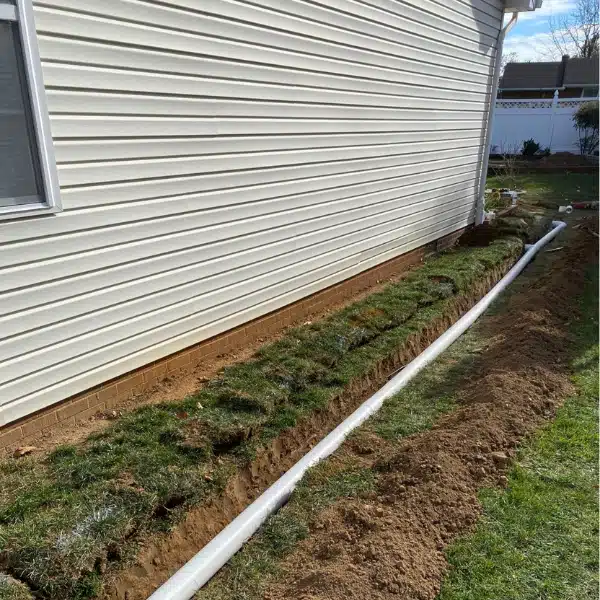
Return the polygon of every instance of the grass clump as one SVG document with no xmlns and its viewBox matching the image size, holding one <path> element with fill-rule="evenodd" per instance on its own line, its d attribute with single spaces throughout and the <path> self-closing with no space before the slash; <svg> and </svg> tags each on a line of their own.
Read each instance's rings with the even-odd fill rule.
<svg viewBox="0 0 600 600">
<path fill-rule="evenodd" d="M 413 334 L 418 334 L 432 319 L 443 315 L 456 295 L 465 294 L 493 268 L 517 256 L 523 247 L 518 239 L 506 237 L 484 248 L 458 248 L 431 260 L 399 282 L 316 323 L 294 329 L 279 341 L 266 346 L 248 361 L 228 367 L 198 393 L 183 400 L 139 408 L 78 445 L 60 447 L 41 462 L 29 458 L 0 464 L 0 549 L 6 570 L 27 582 L 40 598 L 90 598 L 99 592 L 104 571 L 127 558 L 133 550 L 137 532 L 166 529 L 190 506 L 220 492 L 236 467 L 252 458 L 256 449 L 311 412 L 326 405 L 352 381 L 366 375 Z"/>
<path fill-rule="evenodd" d="M 509 600 L 595 600 L 599 594 L 598 579 L 598 371 L 597 270 L 589 277 L 584 302 L 584 318 L 578 323 L 577 332 L 584 349 L 574 363 L 577 394 L 567 400 L 554 422 L 544 429 L 521 449 L 516 466 L 510 471 L 507 491 L 485 489 L 480 497 L 484 510 L 482 521 L 475 533 L 460 539 L 448 550 L 448 558 L 452 568 L 439 596 L 439 600 L 494 600 L 498 598 Z"/>
<path fill-rule="evenodd" d="M 33 596 L 31 592 L 25 585 L 11 577 L 3 573 L 0 573 L 0 600 L 33 600 Z"/>
</svg>

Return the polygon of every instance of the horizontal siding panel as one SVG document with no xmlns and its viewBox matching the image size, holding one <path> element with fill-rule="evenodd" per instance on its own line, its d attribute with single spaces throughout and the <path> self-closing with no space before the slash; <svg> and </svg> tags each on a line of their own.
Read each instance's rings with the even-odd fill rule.
<svg viewBox="0 0 600 600">
<path fill-rule="evenodd" d="M 42 49 L 50 36 L 60 41 L 71 36 L 73 31 L 77 31 L 80 35 L 84 32 L 89 41 L 81 41 L 85 52 L 90 42 L 97 40 L 108 46 L 114 44 L 122 48 L 123 41 L 149 51 L 165 51 L 185 56 L 194 56 L 205 61 L 214 56 L 221 61 L 225 73 L 237 67 L 237 61 L 253 66 L 262 64 L 274 67 L 284 67 L 319 72 L 323 68 L 334 71 L 345 66 L 347 75 L 352 77 L 356 68 L 356 77 L 365 72 L 364 67 L 375 69 L 368 78 L 376 79 L 380 69 L 418 72 L 420 68 L 424 74 L 445 77 L 462 77 L 466 80 L 491 75 L 490 62 L 475 63 L 471 60 L 462 60 L 455 56 L 444 56 L 425 48 L 400 45 L 399 55 L 391 55 L 366 53 L 361 49 L 346 47 L 339 49 L 327 48 L 335 52 L 321 56 L 317 54 L 294 53 L 287 47 L 277 49 L 268 47 L 245 44 L 217 38 L 204 37 L 179 31 L 161 29 L 157 27 L 119 21 L 100 19 L 96 17 L 40 8 L 36 12 L 36 20 Z M 62 56 L 62 61 L 77 61 L 77 55 Z"/>
<path fill-rule="evenodd" d="M 69 278 L 69 286 L 66 290 L 62 279 L 39 283 L 40 294 L 33 297 L 25 283 L 38 272 L 34 265 L 22 268 L 25 278 L 20 278 L 16 269 L 12 271 L 15 276 L 13 290 L 4 295 L 6 305 L 5 314 L 32 309 L 41 309 L 41 305 L 46 305 L 50 308 L 60 305 L 61 309 L 52 320 L 62 319 L 62 307 L 73 296 L 76 301 L 85 300 L 84 296 L 105 293 L 112 287 L 131 283 L 135 280 L 234 254 L 242 253 L 287 242 L 292 235 L 295 243 L 307 236 L 317 236 L 330 225 L 330 218 L 318 218 L 296 223 L 290 223 L 278 228 L 268 227 L 268 219 L 264 219 L 263 228 L 253 234 L 224 239 L 219 242 L 206 244 L 195 228 L 166 236 L 162 241 L 154 238 L 122 248 L 111 247 L 101 254 L 109 254 L 105 268 L 75 273 Z M 470 171 L 438 180 L 406 187 L 407 196 L 418 194 L 425 200 L 433 196 L 439 195 L 439 187 L 446 181 L 448 195 L 465 188 L 468 196 L 468 186 L 476 177 L 476 171 L 471 167 Z M 365 194 L 374 202 L 381 201 L 389 193 L 396 195 L 402 186 L 394 185 L 394 181 L 385 181 L 368 188 L 381 191 Z M 119 262 L 115 259 L 125 252 L 129 260 Z M 332 195 L 333 198 L 345 198 L 341 194 Z M 338 223 L 345 223 L 344 217 L 340 216 Z M 110 265 L 110 256 L 115 257 L 114 264 Z M 72 266 L 67 262 L 65 266 L 70 272 Z M 1 323 L 10 320 L 10 315 Z M 144 294 L 144 290 L 140 288 L 139 293 Z M 93 267 L 93 259 L 88 262 Z"/>
<path fill-rule="evenodd" d="M 169 118 L 94 116 L 51 116 L 52 133 L 58 138 L 87 139 L 98 137 L 106 138 L 139 137 L 141 132 L 149 137 L 162 136 L 179 136 L 187 134 L 191 136 L 214 135 L 275 135 L 333 133 L 362 133 L 410 131 L 444 131 L 450 129 L 460 129 L 464 131 L 481 131 L 481 127 L 484 122 L 483 118 L 465 119 L 453 121 L 437 118 L 435 111 L 429 111 L 430 120 L 418 121 L 348 120 L 274 119 L 217 119 Z"/>
<path fill-rule="evenodd" d="M 50 352 L 42 350 L 14 361 L 7 361 L 0 365 L 0 380 L 9 382 L 0 387 L 0 393 L 14 394 L 16 386 L 21 393 L 30 393 L 54 378 L 47 371 L 60 368 L 61 376 L 70 377 L 78 375 L 90 361 L 102 363 L 120 356 L 125 356 L 141 346 L 149 346 L 160 342 L 169 335 L 168 328 L 172 335 L 180 335 L 198 323 L 198 311 L 181 318 L 180 316 L 185 310 L 181 303 L 128 320 L 125 333 L 127 337 L 115 343 L 114 326 L 75 340 L 54 345 Z M 277 295 L 289 288 L 304 286 L 321 277 L 333 274 L 343 265 L 350 265 L 364 252 L 369 253 L 374 248 L 386 243 L 398 244 L 398 234 L 402 235 L 404 227 L 399 227 L 390 233 L 370 238 L 368 243 L 357 244 L 355 248 L 348 246 L 330 256 L 326 255 L 304 263 L 311 266 L 324 265 L 316 268 L 306 268 L 300 265 L 300 274 L 294 278 L 293 265 L 283 268 L 290 273 L 272 272 L 248 281 L 239 282 L 233 287 L 238 295 L 228 302 L 221 302 L 222 290 L 216 290 L 210 294 L 218 295 L 214 308 L 202 309 L 197 298 L 192 301 L 192 309 L 200 308 L 203 319 L 209 319 L 213 316 L 223 316 L 224 308 L 235 309 L 242 297 L 246 303 L 248 298 L 257 295 L 261 298 L 273 294 L 272 286 L 281 288 Z M 472 201 L 465 210 L 465 204 L 442 215 L 450 218 L 460 218 L 473 211 Z M 424 227 L 440 220 L 440 215 L 434 215 L 421 221 Z M 143 328 L 139 334 L 133 335 L 137 327 Z M 14 380 L 20 373 L 23 377 Z M 97 349 L 89 352 L 92 347 Z"/>
<path fill-rule="evenodd" d="M 396 0 L 360 0 L 360 2 L 397 15 L 401 5 L 408 5 L 426 10 L 429 14 L 433 14 L 449 23 L 466 25 L 476 32 L 481 25 L 487 26 L 487 31 L 494 30 L 499 31 L 504 12 L 503 4 L 499 9 L 483 2 L 475 3 L 469 0 L 434 0 L 425 4 L 420 0 L 404 0 L 400 3 Z M 499 0 L 501 5 L 503 0 Z"/>
<path fill-rule="evenodd" d="M 281 167 L 298 165 L 307 166 L 320 163 L 339 163 L 343 161 L 364 160 L 370 158 L 383 158 L 396 157 L 399 165 L 415 162 L 415 151 L 417 150 L 422 161 L 433 160 L 441 160 L 467 154 L 478 149 L 479 141 L 476 137 L 461 141 L 456 141 L 450 150 L 435 142 L 391 147 L 387 145 L 379 146 L 364 146 L 348 148 L 318 149 L 274 153 L 234 154 L 214 156 L 185 157 L 130 161 L 104 162 L 60 166 L 59 171 L 60 184 L 66 187 L 79 185 L 129 181 L 133 180 L 225 172 L 233 165 L 243 166 L 244 171 L 252 169 L 272 169 Z"/>
<path fill-rule="evenodd" d="M 66 188 L 63 194 L 64 207 L 81 206 L 100 206 L 107 203 L 127 202 L 170 195 L 195 194 L 217 190 L 224 191 L 228 189 L 272 183 L 281 184 L 287 181 L 324 178 L 331 175 L 339 175 L 361 171 L 391 168 L 397 169 L 397 176 L 412 173 L 426 172 L 444 166 L 450 167 L 464 164 L 468 160 L 477 160 L 477 153 L 465 149 L 455 153 L 453 158 L 443 159 L 433 159 L 420 163 L 415 162 L 415 156 L 407 157 L 402 155 L 349 161 L 333 161 L 326 163 L 255 170 L 229 171 L 221 173 L 182 177 L 161 178 L 154 180 L 144 180 L 106 185 Z M 226 194 L 220 200 L 225 203 L 228 199 Z M 290 193 L 298 193 L 292 186 Z"/>
<path fill-rule="evenodd" d="M 157 253 L 163 252 L 178 231 L 193 231 L 195 235 L 201 235 L 203 244 L 213 244 L 229 237 L 235 220 L 235 235 L 245 235 L 271 228 L 276 218 L 274 214 L 269 213 L 251 218 L 243 218 L 239 210 L 225 206 L 230 211 L 228 215 L 221 213 L 220 219 L 205 215 L 201 212 L 184 216 L 168 222 L 161 220 L 151 223 L 147 223 L 141 231 L 126 227 L 112 238 L 107 235 L 97 236 L 78 232 L 67 238 L 62 239 L 45 238 L 32 244 L 14 244 L 6 247 L 3 253 L 7 261 L 16 266 L 0 270 L 0 285 L 4 292 L 31 283 L 39 283 L 61 277 L 68 262 L 71 275 L 101 268 L 106 268 L 124 261 L 124 254 L 129 261 L 149 254 L 148 243 L 154 245 Z M 74 245 L 80 250 L 54 258 L 47 259 L 49 250 L 58 246 L 66 249 Z M 281 203 L 279 218 L 287 219 L 292 213 L 281 209 L 285 207 L 285 200 Z M 406 178 L 405 183 L 415 182 L 422 178 L 419 173 L 415 173 Z M 472 167 L 467 162 L 456 169 L 455 173 L 463 173 Z M 95 239 L 101 247 L 89 249 L 87 242 L 92 243 Z M 316 209 L 314 205 L 301 209 L 310 214 Z M 25 256 L 30 259 L 26 263 L 21 262 Z M 203 227 L 202 231 L 198 231 L 198 223 Z M 127 237 L 128 233 L 133 236 L 133 240 Z M 223 221 L 222 216 L 230 218 Z M 446 173 L 452 174 L 449 168 Z M 411 166 L 407 169 L 417 169 Z M 38 259 L 32 260 L 35 255 Z M 46 253 L 41 250 L 42 246 Z"/>
<path fill-rule="evenodd" d="M 476 63 L 487 63 L 486 56 L 496 41 L 489 37 L 487 44 L 475 39 L 460 39 L 451 31 L 439 31 L 435 34 L 426 24 L 404 21 L 402 30 L 396 31 L 362 20 L 362 34 L 337 28 L 334 15 L 330 26 L 282 15 L 255 7 L 248 7 L 256 22 L 250 23 L 226 19 L 226 14 L 231 14 L 235 20 L 244 12 L 244 5 L 215 0 L 210 3 L 218 16 L 133 0 L 103 0 L 101 5 L 95 0 L 60 0 L 61 7 L 101 14 L 102 18 L 95 16 L 91 18 L 105 23 L 104 16 L 117 20 L 129 20 L 162 29 L 172 29 L 197 35 L 224 38 L 260 46 L 278 47 L 287 50 L 350 60 L 356 56 L 358 62 L 377 64 L 374 55 L 379 54 L 394 56 L 402 56 L 397 40 L 400 35 L 407 45 L 426 47 L 432 53 L 455 57 Z M 343 54 L 346 47 L 353 48 L 349 56 Z M 45 32 L 46 27 L 42 22 L 37 28 Z M 39 13 L 53 10 L 40 8 Z M 67 12 L 55 11 L 59 15 Z"/>
<path fill-rule="evenodd" d="M 283 3 L 272 0 L 260 0 L 260 6 L 302 18 L 354 31 L 361 32 L 366 21 L 377 26 L 372 29 L 373 36 L 377 31 L 379 36 L 394 40 L 401 31 L 413 31 L 431 39 L 439 39 L 448 32 L 448 20 L 439 15 L 438 4 L 425 0 L 416 5 L 405 2 L 395 2 L 395 11 L 385 11 L 372 4 L 350 0 L 338 0 L 310 3 L 303 0 L 287 0 Z M 472 42 L 475 35 L 488 36 L 487 43 L 493 46 L 498 29 L 495 25 L 488 25 L 483 21 L 470 21 L 455 19 L 452 33 L 456 35 L 455 44 L 463 39 Z M 183 0 L 187 8 L 194 8 L 194 0 Z"/>
<path fill-rule="evenodd" d="M 62 163 L 138 159 L 148 158 L 219 154 L 242 152 L 290 151 L 298 149 L 312 149 L 383 144 L 395 145 L 408 143 L 437 141 L 450 148 L 455 140 L 470 139 L 469 136 L 481 136 L 478 130 L 448 129 L 447 130 L 380 133 L 337 134 L 319 135 L 309 134 L 301 135 L 253 136 L 241 137 L 237 136 L 158 138 L 110 139 L 56 139 L 54 144 L 57 162 Z"/>
<path fill-rule="evenodd" d="M 481 92 L 481 84 L 490 82 L 490 74 L 457 71 L 455 67 L 432 65 L 422 67 L 423 63 L 405 61 L 402 70 L 328 60 L 312 56 L 303 57 L 301 70 L 298 69 L 297 57 L 278 52 L 281 67 L 253 64 L 242 61 L 233 61 L 199 55 L 173 53 L 173 48 L 167 48 L 157 51 L 156 45 L 152 50 L 120 46 L 116 38 L 112 44 L 87 42 L 65 38 L 41 36 L 39 40 L 40 48 L 46 62 L 61 62 L 186 75 L 250 81 L 275 82 L 282 84 L 296 85 L 304 81 L 308 85 L 345 89 L 348 80 L 356 80 L 364 86 L 369 81 L 383 81 L 382 90 L 390 89 L 390 84 L 401 83 L 438 88 L 450 85 L 456 90 L 475 91 Z M 178 32 L 172 32 L 176 40 L 180 37 Z"/>
<path fill-rule="evenodd" d="M 17 243 L 4 248 L 9 251 L 17 246 L 20 252 L 30 252 L 29 248 L 38 245 L 37 239 L 96 231 L 105 238 L 103 244 L 111 246 L 123 240 L 130 241 L 129 235 L 135 227 L 145 228 L 146 236 L 153 238 L 162 234 L 172 235 L 178 231 L 193 229 L 198 226 L 192 213 L 207 212 L 213 210 L 222 211 L 214 217 L 213 224 L 253 216 L 259 216 L 292 208 L 333 201 L 403 185 L 409 196 L 418 185 L 421 191 L 437 187 L 445 181 L 453 183 L 466 172 L 470 172 L 476 167 L 470 162 L 452 168 L 444 165 L 437 169 L 430 169 L 428 178 L 424 179 L 421 168 L 408 175 L 402 175 L 395 167 L 315 178 L 228 190 L 225 194 L 219 190 L 210 193 L 171 197 L 122 205 L 76 209 L 62 213 L 60 220 L 52 219 L 44 220 L 42 226 L 33 226 L 29 221 L 0 222 L 0 237 L 6 242 Z M 127 233 L 121 238 L 118 225 L 125 225 Z M 11 260 L 19 260 L 19 254 L 15 253 Z M 29 253 L 26 262 L 33 261 Z M 88 236 L 86 245 L 93 242 Z M 0 277 L 0 286 L 6 280 Z M 11 263 L 7 259 L 4 268 Z M 184 226 L 177 226 L 179 220 Z"/>
<path fill-rule="evenodd" d="M 330 81 L 330 88 L 322 87 L 326 82 L 311 74 L 298 74 L 295 79 L 297 83 L 288 85 L 278 85 L 277 81 L 262 83 L 206 78 L 165 73 L 158 76 L 151 72 L 44 62 L 42 67 L 46 86 L 115 91 L 131 91 L 139 93 L 226 97 L 253 100 L 312 102 L 340 104 L 398 107 L 399 100 L 405 97 L 420 98 L 424 96 L 423 89 L 414 84 L 387 83 L 374 80 L 367 81 L 341 77 L 335 81 Z M 465 109 L 476 109 L 487 97 L 487 89 L 483 88 L 478 92 L 470 92 L 431 87 L 426 97 L 442 100 L 447 103 L 448 109 L 459 107 L 458 100 Z"/>
<path fill-rule="evenodd" d="M 390 119 L 399 120 L 413 119 L 426 120 L 436 115 L 449 120 L 460 120 L 466 117 L 480 117 L 484 114 L 483 105 L 476 109 L 459 102 L 455 103 L 437 100 L 425 102 L 417 98 L 399 98 L 394 106 L 380 106 L 315 103 L 267 102 L 240 100 L 211 100 L 194 98 L 165 96 L 113 94 L 56 90 L 50 90 L 48 94 L 49 109 L 54 113 L 77 114 L 76 110 L 89 115 L 171 116 L 225 118 L 231 117 L 321 119 L 349 119 L 372 120 Z"/>
<path fill-rule="evenodd" d="M 107 336 L 109 340 L 121 339 L 136 334 L 130 320 L 157 310 L 157 324 L 166 319 L 160 316 L 170 306 L 182 318 L 187 310 L 195 312 L 214 307 L 231 299 L 228 287 L 245 281 L 244 292 L 251 291 L 256 278 L 284 269 L 287 277 L 318 265 L 323 256 L 342 258 L 353 247 L 356 251 L 369 248 L 375 235 L 394 235 L 397 229 L 447 212 L 455 207 L 462 209 L 467 205 L 472 206 L 473 189 L 470 194 L 462 193 L 452 198 L 437 198 L 408 206 L 392 201 L 377 206 L 348 211 L 347 217 L 353 217 L 354 232 L 350 233 L 337 226 L 330 227 L 327 241 L 268 258 L 258 257 L 254 261 L 236 268 L 234 257 L 228 255 L 208 268 L 218 269 L 216 274 L 197 268 L 193 274 L 187 273 L 187 282 L 179 286 L 173 285 L 161 290 L 148 289 L 144 297 L 127 301 L 123 299 L 118 304 L 96 311 L 90 328 L 89 316 L 68 319 L 58 324 L 18 336 L 0 343 L 0 361 L 6 361 L 7 372 L 12 363 L 11 375 L 27 374 L 28 353 L 32 354 L 31 358 L 40 369 L 40 348 L 46 348 L 46 360 L 56 360 L 55 346 L 60 345 L 60 361 L 68 358 L 67 340 L 72 340 L 71 348 L 87 348 L 101 345 L 98 341 L 87 342 L 87 338 L 96 330 L 101 337 L 101 329 L 120 324 L 119 333 L 114 327 Z M 208 293 L 211 298 L 205 305 L 204 298 L 207 289 L 218 291 Z M 138 327 L 147 327 L 150 323 L 143 319 L 137 322 Z M 79 354 L 81 350 L 73 350 L 72 356 Z"/>
<path fill-rule="evenodd" d="M 219 269 L 225 266 L 225 270 L 251 265 L 271 256 L 278 256 L 291 251 L 286 231 L 280 231 L 275 241 L 260 243 L 248 239 L 244 245 L 237 243 L 239 250 L 232 249 L 225 253 L 212 252 L 213 259 L 205 255 L 201 248 L 183 251 L 139 262 L 129 266 L 129 277 L 121 272 L 113 272 L 112 285 L 107 285 L 106 270 L 100 287 L 84 293 L 77 286 L 77 280 L 72 280 L 73 298 L 63 297 L 57 299 L 61 310 L 57 311 L 57 302 L 46 294 L 48 285 L 40 287 L 42 302 L 35 302 L 26 298 L 26 292 L 18 292 L 12 296 L 16 312 L 0 318 L 0 326 L 4 336 L 9 337 L 44 327 L 56 322 L 74 318 L 170 288 L 180 286 L 191 280 L 212 277 L 221 273 Z M 349 211 L 337 217 L 333 225 L 331 219 L 314 219 L 310 227 L 306 226 L 296 231 L 293 248 L 298 250 L 330 241 L 335 232 L 335 239 L 361 232 L 361 222 L 357 220 L 356 211 L 373 204 L 373 215 L 390 209 L 389 202 L 393 202 L 392 209 L 413 204 L 413 210 L 419 210 L 414 205 L 415 199 L 422 203 L 435 201 L 444 203 L 474 196 L 475 176 L 469 181 L 439 187 L 432 190 L 400 197 L 401 188 L 395 187 L 361 197 L 363 203 L 355 202 Z M 293 224 L 285 224 L 283 230 L 291 228 Z M 96 324 L 99 318 L 97 314 L 93 317 Z"/>
</svg>

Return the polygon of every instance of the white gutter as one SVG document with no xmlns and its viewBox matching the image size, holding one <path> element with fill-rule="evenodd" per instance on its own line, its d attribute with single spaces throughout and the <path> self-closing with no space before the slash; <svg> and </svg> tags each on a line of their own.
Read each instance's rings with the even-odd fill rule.
<svg viewBox="0 0 600 600">
<path fill-rule="evenodd" d="M 347 435 L 380 409 L 386 399 L 396 394 L 409 383 L 411 379 L 461 336 L 522 271 L 540 249 L 555 237 L 567 225 L 560 221 L 552 221 L 552 230 L 528 249 L 522 257 L 500 281 L 470 310 L 384 386 L 366 401 L 311 450 L 216 536 L 196 555 L 150 596 L 150 600 L 188 600 L 217 573 L 270 516 L 286 502 L 307 470 L 334 452 L 343 442 Z"/>
<path fill-rule="evenodd" d="M 484 200 L 491 141 L 495 113 L 503 50 L 503 44 L 506 35 L 512 27 L 516 24 L 518 17 L 518 12 L 513 12 L 511 18 L 505 27 L 500 31 L 497 42 L 493 76 L 493 81 L 490 99 L 490 108 L 489 108 L 483 147 L 482 165 L 478 189 L 478 196 L 476 212 L 476 225 L 480 225 L 484 219 Z"/>
</svg>

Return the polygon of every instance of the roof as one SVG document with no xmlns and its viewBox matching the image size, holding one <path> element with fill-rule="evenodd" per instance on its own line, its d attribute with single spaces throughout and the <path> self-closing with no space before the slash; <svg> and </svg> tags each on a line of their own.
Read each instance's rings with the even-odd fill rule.
<svg viewBox="0 0 600 600">
<path fill-rule="evenodd" d="M 563 86 L 574 86 L 591 85 L 598 86 L 599 82 L 599 64 L 597 58 L 574 58 L 568 60 L 563 81 Z"/>
<path fill-rule="evenodd" d="M 546 62 L 518 63 L 511 62 L 507 64 L 500 85 L 501 90 L 528 90 L 553 89 L 567 87 L 577 87 L 598 86 L 599 78 L 599 67 L 597 58 L 570 58 L 565 56 L 562 61 Z"/>
</svg>

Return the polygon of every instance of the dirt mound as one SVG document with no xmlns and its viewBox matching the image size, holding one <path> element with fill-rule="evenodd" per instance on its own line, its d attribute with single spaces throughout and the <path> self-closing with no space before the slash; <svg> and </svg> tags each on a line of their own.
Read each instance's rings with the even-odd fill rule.
<svg viewBox="0 0 600 600">
<path fill-rule="evenodd" d="M 284 576 L 264 594 L 267 600 L 348 600 L 369 598 L 373 600 L 397 598 L 431 600 L 436 596 L 447 567 L 443 552 L 447 544 L 474 524 L 481 513 L 476 491 L 484 486 L 503 484 L 505 471 L 519 439 L 537 427 L 543 419 L 551 416 L 564 397 L 571 392 L 568 364 L 570 345 L 568 325 L 577 309 L 576 303 L 590 258 L 597 250 L 597 240 L 582 229 L 571 245 L 554 260 L 553 268 L 544 272 L 530 289 L 511 297 L 503 313 L 487 319 L 485 332 L 491 342 L 480 358 L 480 375 L 466 382 L 461 392 L 463 402 L 460 409 L 442 418 L 432 430 L 406 439 L 392 450 L 387 446 L 372 458 L 372 466 L 377 473 L 378 493 L 372 498 L 340 501 L 320 515 L 318 526 L 311 528 L 311 534 L 282 565 Z M 361 446 L 361 461 L 366 454 Z M 346 444 L 349 452 L 357 450 Z"/>
<path fill-rule="evenodd" d="M 542 158 L 538 161 L 540 165 L 549 166 L 565 167 L 568 166 L 589 166 L 592 162 L 584 156 L 568 152 L 557 152 Z"/>
</svg>

